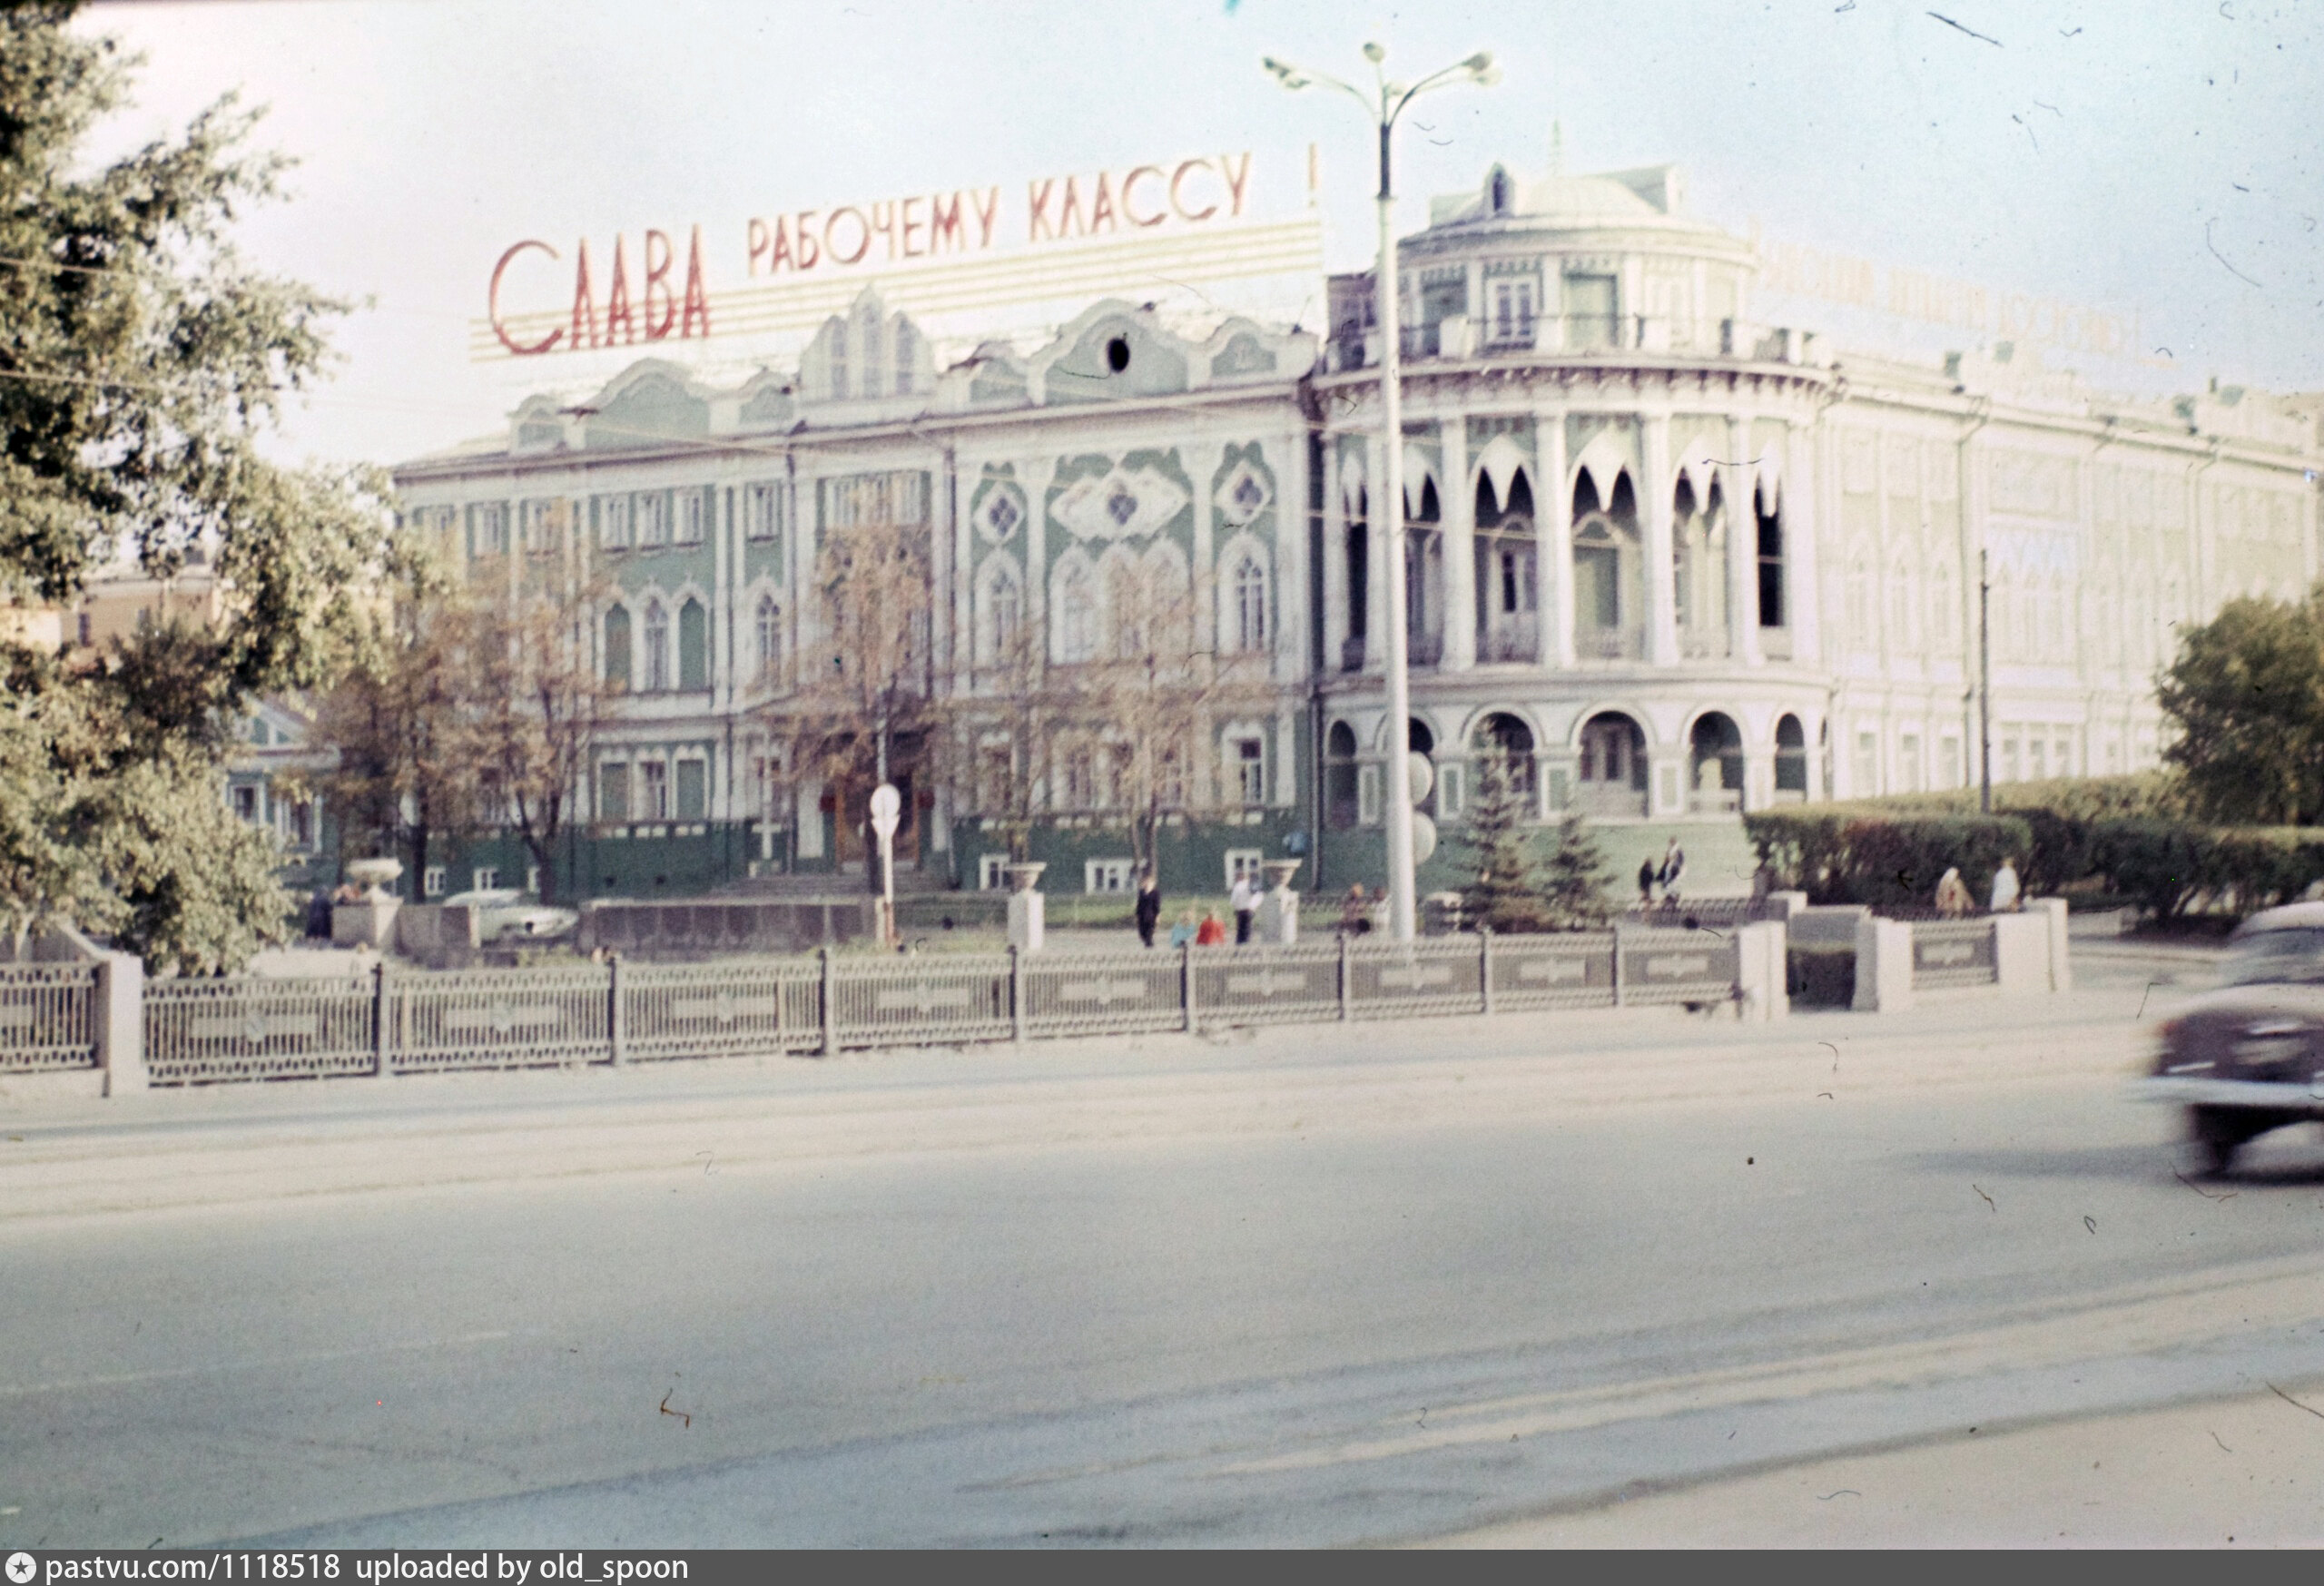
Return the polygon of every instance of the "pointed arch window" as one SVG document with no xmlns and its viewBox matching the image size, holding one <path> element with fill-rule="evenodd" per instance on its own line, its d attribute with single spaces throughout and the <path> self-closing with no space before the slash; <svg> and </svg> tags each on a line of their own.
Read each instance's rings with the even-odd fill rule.
<svg viewBox="0 0 2324 1586">
<path fill-rule="evenodd" d="M 783 631 L 782 607 L 772 595 L 763 595 L 757 605 L 755 618 L 756 674 L 761 682 L 772 682 L 780 675 L 783 648 Z"/>
<path fill-rule="evenodd" d="M 625 606 L 616 605 L 607 608 L 603 620 L 603 670 L 606 683 L 617 689 L 626 689 L 632 683 L 632 628 L 630 614 Z"/>
<path fill-rule="evenodd" d="M 1097 649 L 1097 603 L 1090 573 L 1085 565 L 1077 562 L 1064 570 L 1059 587 L 1058 609 L 1058 654 L 1059 661 L 1069 664 L 1094 660 Z"/>
<path fill-rule="evenodd" d="M 666 608 L 657 599 L 649 601 L 645 608 L 644 626 L 645 668 L 645 689 L 648 692 L 665 692 L 670 688 L 669 642 L 669 625 Z"/>
<path fill-rule="evenodd" d="M 706 609 L 700 600 L 689 597 L 679 611 L 678 635 L 678 676 L 680 689 L 697 692 L 710 688 L 709 626 Z"/>
<path fill-rule="evenodd" d="M 989 579 L 986 591 L 983 632 L 984 660 L 989 664 L 1006 665 L 1017 644 L 1022 620 L 1022 595 L 1014 573 L 1005 566 L 997 569 Z"/>
<path fill-rule="evenodd" d="M 1256 557 L 1246 553 L 1238 560 L 1232 577 L 1235 647 L 1242 652 L 1259 652 L 1267 648 L 1268 640 L 1266 574 Z"/>
</svg>

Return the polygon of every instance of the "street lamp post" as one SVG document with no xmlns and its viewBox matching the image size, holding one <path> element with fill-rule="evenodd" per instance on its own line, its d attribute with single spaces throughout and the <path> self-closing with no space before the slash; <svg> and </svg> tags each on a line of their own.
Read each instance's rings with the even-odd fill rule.
<svg viewBox="0 0 2324 1586">
<path fill-rule="evenodd" d="M 1315 83 L 1340 89 L 1362 104 L 1377 127 L 1379 176 L 1377 202 L 1379 248 L 1375 280 L 1381 353 L 1381 413 L 1384 472 L 1371 517 L 1376 521 L 1385 515 L 1387 635 L 1386 685 L 1391 758 L 1387 769 L 1387 832 L 1391 936 L 1400 941 L 1414 938 L 1416 912 L 1413 800 L 1405 765 L 1409 744 L 1409 684 L 1401 399 L 1401 341 L 1393 208 L 1392 134 L 1396 117 L 1422 93 L 1460 78 L 1488 86 L 1499 79 L 1491 53 L 1482 51 L 1407 86 L 1386 81 L 1382 71 L 1385 50 L 1376 43 L 1366 43 L 1363 52 L 1374 69 L 1375 90 L 1369 94 L 1340 80 L 1266 57 L 1265 69 L 1294 92 Z"/>
</svg>

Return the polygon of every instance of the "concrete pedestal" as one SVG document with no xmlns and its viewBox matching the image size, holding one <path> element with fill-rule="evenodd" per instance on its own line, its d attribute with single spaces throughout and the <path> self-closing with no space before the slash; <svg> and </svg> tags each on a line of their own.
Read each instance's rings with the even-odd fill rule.
<svg viewBox="0 0 2324 1586">
<path fill-rule="evenodd" d="M 398 898 L 390 897 L 333 905 L 331 940 L 334 947 L 369 947 L 383 952 L 392 951 L 395 941 L 395 920 L 402 903 Z"/>
<path fill-rule="evenodd" d="M 2047 993 L 2052 990 L 2051 926 L 2047 915 L 2039 911 L 2005 913 L 1993 916 L 1995 977 L 1998 989 L 2005 994 Z"/>
<path fill-rule="evenodd" d="M 1020 952 L 1034 952 L 1041 950 L 1044 939 L 1045 895 L 1036 890 L 1011 892 L 1008 901 L 1008 937 L 1009 944 Z"/>
<path fill-rule="evenodd" d="M 1254 924 L 1253 941 L 1269 945 L 1295 945 L 1298 937 L 1299 895 L 1286 888 L 1280 888 L 1265 895 L 1257 909 Z"/>
<path fill-rule="evenodd" d="M 1787 971 L 1787 933 L 1780 921 L 1747 923 L 1737 929 L 1738 1013 L 1745 1021 L 1762 1021 L 1788 1016 Z"/>
<path fill-rule="evenodd" d="M 1867 913 L 1857 921 L 1855 989 L 1852 1006 L 1855 1010 L 1885 1012 L 1903 1010 L 1913 1006 L 1913 934 L 1910 923 L 1883 919 Z"/>
</svg>

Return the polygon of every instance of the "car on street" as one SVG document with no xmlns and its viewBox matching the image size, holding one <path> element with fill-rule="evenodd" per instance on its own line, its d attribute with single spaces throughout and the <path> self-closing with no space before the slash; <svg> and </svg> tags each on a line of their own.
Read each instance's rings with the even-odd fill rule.
<svg viewBox="0 0 2324 1586">
<path fill-rule="evenodd" d="M 2245 921 L 2234 931 L 2219 988 L 2201 995 L 2162 1027 L 2162 1049 L 2135 1091 L 2145 1098 L 2184 1107 L 2190 1137 L 2201 1152 L 2207 1171 L 2224 1173 L 2247 1142 L 2279 1127 L 2324 1118 L 2324 902 L 2301 902 L 2265 911 Z"/>
<path fill-rule="evenodd" d="M 580 917 L 576 911 L 543 905 L 520 890 L 505 888 L 468 891 L 440 900 L 444 905 L 467 907 L 476 911 L 476 940 L 479 945 L 490 945 L 509 940 L 549 940 L 566 935 L 576 929 Z"/>
</svg>

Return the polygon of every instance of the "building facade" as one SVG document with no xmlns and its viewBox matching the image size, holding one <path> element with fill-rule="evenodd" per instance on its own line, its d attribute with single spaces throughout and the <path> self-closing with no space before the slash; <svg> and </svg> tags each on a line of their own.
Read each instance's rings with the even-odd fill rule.
<svg viewBox="0 0 2324 1586">
<path fill-rule="evenodd" d="M 927 589 L 912 642 L 943 744 L 907 744 L 889 774 L 909 793 L 900 853 L 950 885 L 996 885 L 1009 785 L 1030 793 L 1052 892 L 1129 886 L 1124 777 L 1141 724 L 1083 689 L 1091 667 L 1147 643 L 1138 598 L 1177 600 L 1188 629 L 1158 855 L 1167 891 L 1212 894 L 1260 857 L 1305 856 L 1306 886 L 1382 880 L 1382 809 L 1400 746 L 1383 709 L 1388 510 L 1404 513 L 1413 713 L 1403 736 L 1438 767 L 1425 806 L 1447 834 L 1423 886 L 1459 884 L 1458 829 L 1480 752 L 1510 752 L 1541 821 L 1580 810 L 1602 830 L 1718 821 L 1777 803 L 1966 786 L 1980 775 L 1979 649 L 1989 643 L 1995 781 L 2151 767 L 2162 746 L 2152 682 L 2180 626 L 2242 594 L 2299 596 L 2317 576 L 2318 404 L 2223 386 L 2172 400 L 2112 400 L 2004 342 L 1935 361 L 1837 351 L 1811 331 L 1754 322 L 1751 246 L 1687 212 L 1676 169 L 1526 178 L 1497 166 L 1403 242 L 1404 500 L 1384 503 L 1369 277 L 1319 281 L 1323 333 L 1219 314 L 1193 324 L 1121 300 L 1098 302 L 1037 347 L 993 340 L 950 359 L 874 288 L 823 324 L 795 364 L 722 386 L 646 359 L 583 400 L 527 399 L 504 434 L 398 469 L 404 512 L 479 578 L 518 582 L 542 558 L 600 581 L 586 626 L 595 665 L 625 691 L 600 731 L 568 855 L 575 894 L 682 895 L 760 874 L 860 869 L 864 780 L 820 777 L 795 742 L 803 658 L 820 654 L 819 552 L 870 522 L 900 526 L 924 548 Z M 1050 703 L 1036 743 L 1006 702 L 1030 688 Z M 485 842 L 453 866 L 516 873 Z M 1031 671 L 1006 663 L 1032 635 Z"/>
</svg>

